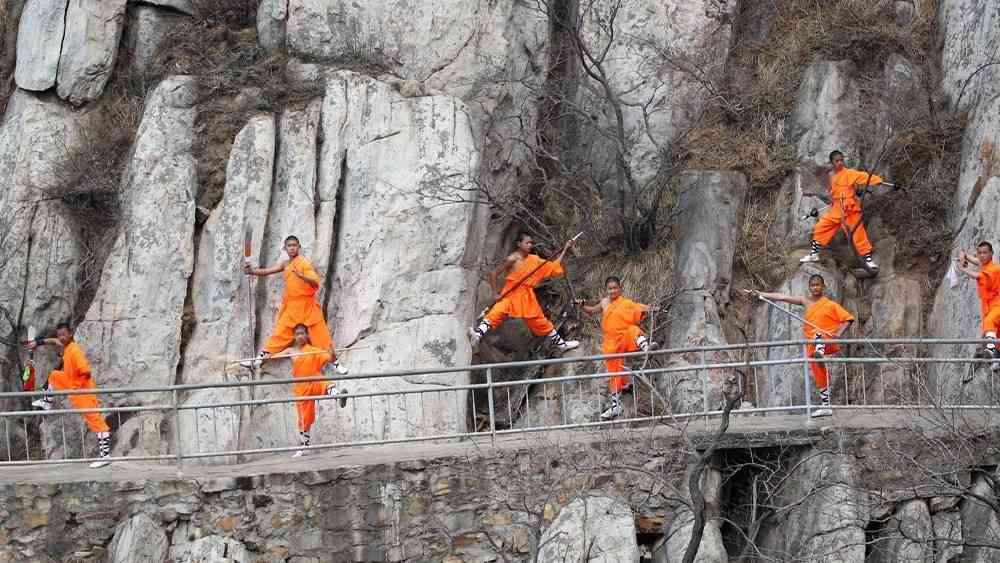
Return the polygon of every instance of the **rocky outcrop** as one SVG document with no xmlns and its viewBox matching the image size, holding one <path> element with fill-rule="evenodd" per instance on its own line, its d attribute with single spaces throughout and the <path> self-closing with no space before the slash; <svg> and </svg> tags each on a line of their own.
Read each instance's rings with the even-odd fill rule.
<svg viewBox="0 0 1000 563">
<path fill-rule="evenodd" d="M 764 556 L 785 561 L 821 557 L 828 561 L 848 563 L 861 563 L 865 561 L 866 547 L 865 530 L 870 518 L 871 502 L 867 492 L 858 486 L 858 473 L 849 456 L 818 452 L 808 447 L 797 457 L 801 464 L 789 483 L 785 484 L 776 501 L 778 506 L 788 506 L 762 530 L 758 546 Z"/>
<path fill-rule="evenodd" d="M 705 502 L 705 525 L 694 563 L 724 563 L 729 560 L 726 548 L 723 541 L 720 517 L 721 513 L 720 494 L 722 475 L 718 469 L 708 465 L 702 474 L 700 483 Z M 682 561 L 688 545 L 692 538 L 694 516 L 688 505 L 684 504 L 679 507 L 670 521 L 665 532 L 666 541 L 654 555 L 654 563 L 677 563 Z M 685 487 L 685 497 L 690 502 L 689 492 Z"/>
<path fill-rule="evenodd" d="M 829 152 L 836 149 L 850 155 L 855 148 L 856 142 L 852 124 L 842 117 L 856 113 L 860 103 L 859 91 L 852 78 L 856 71 L 854 65 L 849 61 L 818 60 L 812 63 L 805 71 L 796 100 L 796 105 L 791 116 L 790 135 L 795 138 L 798 157 L 819 165 L 827 165 Z"/>
<path fill-rule="evenodd" d="M 180 358 L 181 318 L 193 264 L 194 197 L 196 186 L 195 163 L 192 151 L 195 91 L 195 79 L 188 77 L 173 77 L 163 81 L 153 92 L 147 104 L 136 138 L 125 182 L 122 227 L 106 262 L 95 298 L 78 330 L 77 337 L 88 354 L 101 387 L 126 387 L 141 381 L 147 385 L 166 385 L 174 383 Z"/>
<path fill-rule="evenodd" d="M 148 515 L 141 512 L 130 518 L 121 521 L 109 546 L 109 563 L 139 563 L 155 561 L 163 561 L 167 559 L 169 543 L 163 528 Z"/>
<path fill-rule="evenodd" d="M 47 90 L 55 85 L 57 76 L 59 61 L 65 26 L 65 18 L 68 0 L 36 0 L 27 3 L 22 13 L 18 29 L 17 46 L 17 60 L 15 72 L 15 80 L 18 87 L 28 90 L 39 91 Z"/>
<path fill-rule="evenodd" d="M 84 132 L 103 116 L 91 111 L 74 112 L 52 99 L 18 89 L 10 99 L 0 133 L 0 181 L 6 188 L 0 194 L 0 205 L 5 211 L 0 221 L 0 332 L 4 337 L 0 345 L 0 369 L 6 374 L 19 373 L 20 366 L 10 363 L 20 354 L 21 362 L 26 358 L 22 347 L 9 344 L 25 337 L 27 326 L 35 326 L 40 333 L 51 333 L 58 322 L 71 320 L 82 299 L 77 289 L 88 262 L 88 253 L 72 208 L 60 200 L 72 154 L 86 149 L 90 141 Z M 43 383 L 46 374 L 61 363 L 57 350 L 45 347 L 35 356 L 39 381 Z M 0 379 L 0 390 L 20 390 L 20 383 L 12 376 Z M 25 405 L 18 401 L 0 400 L 0 408 L 11 410 Z M 6 454 L 7 442 L 0 439 L 0 453 Z M 13 450 L 24 453 L 14 436 Z"/>
<path fill-rule="evenodd" d="M 57 92 L 61 98 L 77 105 L 96 99 L 102 92 L 114 67 L 124 24 L 126 0 L 69 0 L 65 16 L 68 23 L 62 41 L 58 65 Z"/>
<path fill-rule="evenodd" d="M 678 202 L 679 232 L 683 233 L 678 245 L 674 284 L 679 292 L 672 305 L 672 317 L 667 344 L 670 348 L 726 344 L 720 316 L 729 302 L 733 261 L 747 186 L 745 177 L 738 173 L 708 172 L 699 171 L 684 174 L 681 181 L 681 194 Z M 709 370 L 702 372 L 695 369 L 663 380 L 668 381 L 662 391 L 670 400 L 676 412 L 719 408 L 722 400 L 722 386 L 734 375 L 728 370 Z M 671 367 L 697 366 L 703 361 L 710 363 L 722 359 L 724 355 L 691 353 L 671 357 Z M 708 377 L 707 385 L 703 385 L 702 377 Z M 709 396 L 703 396 L 706 388 Z"/>
<path fill-rule="evenodd" d="M 921 499 L 912 499 L 902 503 L 879 536 L 872 543 L 872 552 L 867 561 L 878 563 L 933 562 L 933 544 L 930 540 L 933 536 L 931 516 L 927 502 Z"/>
<path fill-rule="evenodd" d="M 564 507 L 542 536 L 538 558 L 539 563 L 553 563 L 584 560 L 602 563 L 638 563 L 639 551 L 636 541 L 634 517 L 628 505 L 620 500 L 604 496 L 588 496 L 579 497 Z"/>
<path fill-rule="evenodd" d="M 155 61 L 161 47 L 167 42 L 170 37 L 187 18 L 181 15 L 144 4 L 129 4 L 128 9 L 128 25 L 125 37 L 125 47 L 129 54 L 128 62 L 131 68 L 141 74 L 147 71 Z"/>
<path fill-rule="evenodd" d="M 1000 19 L 1000 7 L 994 2 L 979 2 L 971 0 L 950 0 L 941 3 L 940 14 L 944 23 L 942 56 L 943 66 L 942 88 L 950 98 L 952 105 L 969 112 L 962 148 L 960 171 L 951 218 L 955 237 L 950 258 L 954 258 L 960 248 L 970 252 L 979 241 L 991 241 L 996 249 L 1000 250 L 1000 230 L 995 219 L 1000 211 L 1000 143 L 995 133 L 1000 122 L 1000 99 L 996 95 L 998 66 L 986 64 L 994 60 L 994 54 L 986 48 L 986 44 L 995 44 L 1000 36 L 997 24 Z M 928 326 L 931 336 L 946 338 L 980 338 L 979 302 L 974 281 L 963 276 L 960 285 L 952 290 L 944 279 L 936 292 Z M 976 390 L 960 384 L 962 376 L 951 369 L 940 369 L 933 372 L 934 385 L 948 398 L 962 396 L 972 400 L 987 398 L 987 385 L 977 385 Z M 931 353 L 945 357 L 967 357 L 973 354 L 973 345 L 950 345 L 936 347 Z M 976 374 L 977 382 L 988 379 L 987 374 Z"/>
</svg>

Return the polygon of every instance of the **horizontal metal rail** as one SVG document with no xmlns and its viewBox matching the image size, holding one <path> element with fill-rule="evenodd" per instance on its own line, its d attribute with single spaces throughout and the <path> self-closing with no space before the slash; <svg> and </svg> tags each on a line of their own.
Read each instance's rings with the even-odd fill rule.
<svg viewBox="0 0 1000 563">
<path fill-rule="evenodd" d="M 82 425 L 80 414 L 95 412 L 117 417 L 120 426 L 123 418 L 162 414 L 175 438 L 172 450 L 170 440 L 163 440 L 164 453 L 111 459 L 183 463 L 185 459 L 227 461 L 283 452 L 446 440 L 620 425 L 709 422 L 722 414 L 720 399 L 724 385 L 735 385 L 757 402 L 732 413 L 763 416 L 776 413 L 810 413 L 816 409 L 809 365 L 824 365 L 830 373 L 831 389 L 838 397 L 833 410 L 1000 409 L 992 369 L 978 370 L 998 360 L 968 357 L 935 357 L 931 352 L 939 346 L 985 345 L 985 339 L 831 339 L 824 342 L 844 346 L 839 354 L 816 358 L 805 357 L 805 348 L 815 341 L 804 339 L 678 348 L 641 352 L 356 374 L 333 378 L 341 388 L 361 385 L 362 390 L 344 396 L 254 396 L 257 389 L 287 389 L 290 384 L 332 380 L 328 376 L 204 382 L 193 384 L 0 393 L 0 404 L 15 407 L 40 396 L 99 395 L 108 405 L 89 409 L 27 410 L 23 407 L 1 412 L 0 465 L 90 463 L 94 439 Z M 614 357 L 642 364 L 628 373 L 635 376 L 629 411 L 615 420 L 581 419 L 578 414 L 567 414 L 567 397 L 600 401 L 601 381 L 624 374 L 585 366 Z M 347 412 L 330 405 L 326 415 L 344 412 L 342 437 L 304 447 L 276 444 L 279 419 L 293 440 L 297 426 L 288 422 L 298 404 L 315 401 L 317 406 L 347 399 Z M 588 373 L 496 381 L 496 371 L 569 365 L 584 366 Z M 236 393 L 231 399 L 195 404 L 183 402 L 191 393 L 208 389 L 227 389 Z M 259 438 L 267 447 L 248 447 L 232 441 L 257 424 L 270 433 Z M 945 395 L 973 381 L 980 386 L 967 404 Z M 42 457 L 41 432 L 62 439 L 61 446 Z M 684 403 L 674 392 L 686 385 L 690 394 L 700 390 L 700 407 Z M 906 356 L 883 356 L 878 347 L 905 347 Z M 180 440 L 183 426 L 193 444 Z M 435 376 L 433 382 L 421 383 L 420 376 Z M 869 355 L 845 357 L 849 350 Z M 406 378 L 406 389 L 392 378 Z"/>
</svg>

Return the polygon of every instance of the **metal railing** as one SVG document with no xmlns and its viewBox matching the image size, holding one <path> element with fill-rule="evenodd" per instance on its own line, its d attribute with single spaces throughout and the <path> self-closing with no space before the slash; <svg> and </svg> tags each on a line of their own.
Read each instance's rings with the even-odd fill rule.
<svg viewBox="0 0 1000 563">
<path fill-rule="evenodd" d="M 299 451 L 295 404 L 317 400 L 317 421 L 310 450 L 443 440 L 619 425 L 712 423 L 722 412 L 724 397 L 739 392 L 744 400 L 736 414 L 764 416 L 775 413 L 800 413 L 808 417 L 818 407 L 816 394 L 805 339 L 720 346 L 705 346 L 629 353 L 338 376 L 337 384 L 350 390 L 345 409 L 337 409 L 334 396 L 291 397 L 291 384 L 327 378 L 268 378 L 181 385 L 48 392 L 58 404 L 69 394 L 98 394 L 102 407 L 97 409 L 30 410 L 29 403 L 46 392 L 0 393 L 1 466 L 93 462 L 97 439 L 84 427 L 82 412 L 104 412 L 116 435 L 116 452 L 123 452 L 122 440 L 130 441 L 125 455 L 111 460 L 148 460 L 169 463 L 229 463 L 264 454 Z M 1000 406 L 992 360 L 973 358 L 973 351 L 986 341 L 951 339 L 827 340 L 842 347 L 840 353 L 818 360 L 828 368 L 833 409 L 992 409 Z M 601 420 L 598 414 L 607 407 L 606 379 L 619 374 L 605 372 L 603 359 L 625 357 L 633 383 L 623 397 L 624 414 L 610 421 Z"/>
</svg>

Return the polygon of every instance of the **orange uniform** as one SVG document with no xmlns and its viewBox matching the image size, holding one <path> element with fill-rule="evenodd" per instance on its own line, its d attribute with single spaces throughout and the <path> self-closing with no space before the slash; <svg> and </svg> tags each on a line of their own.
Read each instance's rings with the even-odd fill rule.
<svg viewBox="0 0 1000 563">
<path fill-rule="evenodd" d="M 832 200 L 828 211 L 820 218 L 815 227 L 813 239 L 823 246 L 828 245 L 841 227 L 846 226 L 848 232 L 856 227 L 853 237 L 853 244 L 859 255 L 864 256 L 872 253 L 872 247 L 863 224 L 859 224 L 861 220 L 861 206 L 855 192 L 857 188 L 867 185 L 878 185 L 884 180 L 880 177 L 866 172 L 845 168 L 831 176 L 830 191 Z"/>
<path fill-rule="evenodd" d="M 80 346 L 74 341 L 64 347 L 62 360 L 63 364 L 61 370 L 53 370 L 48 376 L 48 384 L 51 389 L 56 390 L 92 389 L 96 387 L 91 375 L 91 368 L 87 359 Z M 89 428 L 96 433 L 111 431 L 101 412 L 89 412 L 81 414 Z M 100 404 L 95 394 L 81 394 L 79 395 L 69 395 L 68 399 L 74 408 L 82 409 L 99 408 Z"/>
<path fill-rule="evenodd" d="M 636 341 L 643 333 L 638 325 L 644 313 L 644 306 L 624 297 L 618 297 L 605 308 L 602 319 L 602 328 L 604 335 L 602 354 L 609 354 L 634 352 L 640 349 Z M 612 393 L 617 393 L 629 385 L 629 379 L 625 376 L 614 376 L 609 379 L 609 388 Z M 608 372 L 614 373 L 626 371 L 624 358 L 606 359 L 606 364 Z"/>
<path fill-rule="evenodd" d="M 808 323 L 803 325 L 803 330 L 807 339 L 814 339 L 818 334 L 823 338 L 828 338 L 828 333 L 835 333 L 841 324 L 855 319 L 848 311 L 832 300 L 826 297 L 822 297 L 806 308 L 804 317 L 809 322 L 819 327 L 823 332 L 818 331 Z M 822 390 L 828 387 L 828 375 L 826 366 L 822 363 L 810 362 L 810 366 L 817 388 Z M 839 351 L 839 347 L 834 344 L 826 344 L 824 354 L 829 355 Z M 812 356 L 816 347 L 810 344 L 806 346 L 808 355 Z"/>
<path fill-rule="evenodd" d="M 509 317 L 522 318 L 535 336 L 547 336 L 555 330 L 551 322 L 545 317 L 534 291 L 535 286 L 545 279 L 563 275 L 564 271 L 559 261 L 546 261 L 533 253 L 523 259 L 519 267 L 508 275 L 502 292 L 503 298 L 493 305 L 484 319 L 491 327 L 496 328 Z"/>
<path fill-rule="evenodd" d="M 323 349 L 307 344 L 299 351 L 314 354 L 292 357 L 292 376 L 297 378 L 302 377 L 313 377 L 321 375 L 324 365 L 331 361 L 332 356 Z M 308 432 L 316 418 L 316 406 L 315 401 L 297 401 L 296 405 L 298 416 L 298 426 L 300 431 Z M 325 394 L 326 387 L 333 382 L 327 381 L 298 382 L 293 384 L 293 391 L 296 397 L 315 396 L 320 396 Z"/>
<path fill-rule="evenodd" d="M 308 328 L 310 342 L 321 349 L 328 350 L 333 349 L 333 343 L 321 309 L 315 297 L 319 287 L 314 287 L 295 274 L 296 271 L 319 285 L 321 280 L 311 263 L 300 255 L 289 262 L 284 269 L 285 291 L 274 332 L 264 345 L 263 350 L 272 355 L 287 348 L 294 340 L 293 330 L 296 325 L 303 324 Z"/>
<path fill-rule="evenodd" d="M 1000 265 L 992 261 L 980 265 L 980 275 L 977 279 L 977 289 L 981 304 L 982 334 L 991 333 L 996 335 L 1000 326 Z"/>
</svg>

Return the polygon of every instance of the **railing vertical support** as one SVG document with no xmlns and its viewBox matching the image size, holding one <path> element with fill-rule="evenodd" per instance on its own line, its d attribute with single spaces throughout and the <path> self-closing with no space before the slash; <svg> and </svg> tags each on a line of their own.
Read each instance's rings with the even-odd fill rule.
<svg viewBox="0 0 1000 563">
<path fill-rule="evenodd" d="M 702 383 L 703 401 L 703 410 L 705 418 L 706 428 L 710 428 L 710 423 L 708 399 L 708 373 L 706 367 L 705 351 L 703 349 L 700 353 L 701 370 L 700 370 Z"/>
<path fill-rule="evenodd" d="M 803 353 L 803 363 L 804 385 L 805 397 L 806 415 L 811 416 L 811 403 L 810 380 L 810 369 L 809 364 L 808 345 L 803 343 L 802 347 Z"/>
<path fill-rule="evenodd" d="M 495 420 L 494 397 L 494 388 L 491 368 L 486 368 L 486 376 L 488 388 L 488 403 L 489 417 L 491 438 L 491 442 L 495 447 L 496 424 Z"/>
<path fill-rule="evenodd" d="M 177 473 L 178 477 L 183 476 L 183 461 L 182 442 L 180 437 L 181 429 L 179 411 L 178 391 L 175 388 L 172 393 L 172 406 L 174 421 L 174 435 L 176 455 L 177 465 Z"/>
</svg>

